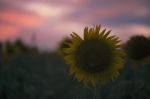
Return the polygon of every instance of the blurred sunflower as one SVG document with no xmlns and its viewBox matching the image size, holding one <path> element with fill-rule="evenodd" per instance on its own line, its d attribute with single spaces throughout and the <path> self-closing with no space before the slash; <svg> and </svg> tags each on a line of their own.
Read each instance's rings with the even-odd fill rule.
<svg viewBox="0 0 150 99">
<path fill-rule="evenodd" d="M 100 31 L 101 27 L 100 26 L 96 26 L 92 28 L 85 27 L 84 32 L 84 36 L 83 40 L 80 36 L 73 32 L 71 35 L 71 43 L 68 43 L 68 46 L 71 46 L 63 49 L 66 54 L 64 57 L 67 63 L 71 65 L 69 70 L 71 74 L 74 74 L 78 81 L 80 81 L 87 85 L 92 85 L 94 86 L 99 83 L 102 84 L 104 84 L 110 80 L 112 80 L 118 76 L 119 75 L 119 71 L 123 66 L 123 61 L 122 56 L 123 58 L 124 54 L 121 49 L 122 45 L 120 42 L 119 38 L 114 35 L 112 36 L 109 35 L 111 31 L 107 31 L 106 33 L 106 29 Z"/>
<path fill-rule="evenodd" d="M 65 49 L 63 48 L 68 48 L 69 47 L 68 43 L 71 43 L 71 39 L 67 37 L 65 38 L 61 41 L 59 45 L 58 52 L 61 56 L 65 56 L 66 54 L 63 50 Z"/>
<path fill-rule="evenodd" d="M 134 36 L 130 38 L 129 41 L 127 41 L 125 48 L 125 49 L 127 53 L 128 57 L 134 65 L 134 66 L 138 67 L 137 66 L 142 64 L 145 63 L 150 62 L 150 40 L 147 38 L 143 36 Z"/>
</svg>

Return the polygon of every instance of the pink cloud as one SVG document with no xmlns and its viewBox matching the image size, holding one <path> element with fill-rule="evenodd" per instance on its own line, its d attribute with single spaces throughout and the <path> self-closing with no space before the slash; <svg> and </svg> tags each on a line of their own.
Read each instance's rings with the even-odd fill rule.
<svg viewBox="0 0 150 99">
<path fill-rule="evenodd" d="M 44 17 L 47 18 L 52 18 L 50 19 L 54 18 L 53 19 L 59 18 L 65 15 L 71 11 L 72 9 L 70 7 L 66 6 L 60 6 L 56 5 L 58 6 L 55 5 L 43 3 L 38 3 L 32 2 L 34 3 L 26 3 L 23 5 L 22 6 L 23 9 L 30 12 L 33 12 L 40 16 L 44 18 Z"/>
<path fill-rule="evenodd" d="M 41 24 L 43 19 L 41 18 L 43 17 L 38 17 L 40 16 L 30 14 L 22 13 L 18 11 L 11 9 L 6 9 L 8 10 L 4 10 L 0 11 L 0 20 L 4 20 L 3 21 L 11 24 L 18 25 L 18 27 L 23 26 L 23 27 L 34 28 Z"/>
<path fill-rule="evenodd" d="M 36 30 L 36 28 L 38 28 L 45 20 L 44 18 L 33 13 L 25 11 L 21 9 L 18 9 L 18 10 L 14 8 L 4 8 L 6 9 L 1 9 L 0 12 L 0 21 L 4 22 L 2 24 L 1 22 L 0 29 L 0 40 L 7 40 L 11 38 L 15 38 L 21 35 L 22 35 L 22 33 L 27 31 L 30 32 L 30 30 Z"/>
<path fill-rule="evenodd" d="M 17 36 L 19 31 L 20 31 L 20 29 L 16 27 L 8 25 L 0 25 L 0 40 L 4 40 L 16 37 Z"/>
<path fill-rule="evenodd" d="M 44 3 L 42 2 L 47 3 L 55 5 L 59 5 L 70 6 L 79 6 L 83 4 L 86 0 L 38 0 L 38 2 L 40 2 Z M 31 0 L 33 1 L 35 0 Z"/>
<path fill-rule="evenodd" d="M 0 21 L 4 21 L 2 22 L 5 23 L 0 26 L 0 39 L 14 37 L 19 35 L 24 40 L 28 43 L 32 43 L 31 39 L 31 31 L 33 34 L 33 32 L 37 34 L 37 44 L 42 48 L 56 48 L 57 45 L 58 47 L 58 43 L 63 37 L 68 36 L 72 32 L 76 32 L 80 35 L 82 36 L 84 27 L 86 26 L 90 26 L 98 23 L 99 22 L 103 22 L 101 26 L 104 26 L 104 22 L 108 20 L 111 20 L 110 24 L 112 24 L 113 18 L 116 18 L 121 16 L 120 20 L 116 20 L 116 25 L 117 21 L 120 26 L 112 26 L 112 33 L 113 33 L 119 36 L 122 40 L 126 40 L 131 36 L 135 34 L 140 34 L 149 35 L 149 26 L 140 24 L 129 24 L 119 23 L 119 22 L 123 16 L 124 19 L 124 16 L 130 16 L 126 18 L 130 18 L 131 15 L 132 17 L 130 20 L 134 17 L 140 16 L 139 17 L 147 16 L 149 12 L 148 11 L 146 7 L 135 0 L 128 0 L 122 1 L 116 0 L 112 0 L 110 4 L 109 0 L 55 0 L 22 0 L 12 1 L 8 0 L 9 4 L 14 3 L 13 8 L 12 6 L 8 7 L 7 8 L 3 5 L 4 9 L 0 9 Z M 6 26 L 5 24 L 10 24 Z M 28 31 L 28 33 L 25 32 Z"/>
</svg>

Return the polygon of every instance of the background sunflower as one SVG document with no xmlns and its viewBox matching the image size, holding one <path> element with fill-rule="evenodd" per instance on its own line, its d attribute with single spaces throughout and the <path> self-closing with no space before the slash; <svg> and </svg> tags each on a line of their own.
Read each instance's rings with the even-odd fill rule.
<svg viewBox="0 0 150 99">
<path fill-rule="evenodd" d="M 129 59 L 133 64 L 134 67 L 137 67 L 145 63 L 150 62 L 150 40 L 147 38 L 143 36 L 137 36 L 139 35 L 135 36 L 134 36 L 129 39 L 126 44 L 125 47 L 126 52 Z"/>
</svg>

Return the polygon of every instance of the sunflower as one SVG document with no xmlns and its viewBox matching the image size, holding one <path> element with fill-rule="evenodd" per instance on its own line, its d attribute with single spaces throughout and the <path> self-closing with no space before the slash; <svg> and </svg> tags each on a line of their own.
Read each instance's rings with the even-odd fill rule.
<svg viewBox="0 0 150 99">
<path fill-rule="evenodd" d="M 150 40 L 147 38 L 143 36 L 137 36 L 139 35 L 135 36 L 134 36 L 129 39 L 126 44 L 125 49 L 127 53 L 128 58 L 130 59 L 133 64 L 134 67 L 139 67 L 139 65 L 141 65 L 145 63 L 150 62 Z"/>
<path fill-rule="evenodd" d="M 99 83 L 102 84 L 104 84 L 109 81 L 114 79 L 115 78 L 119 75 L 119 71 L 123 66 L 123 58 L 124 54 L 121 49 L 122 45 L 120 42 L 119 38 L 114 35 L 112 36 L 110 36 L 110 32 L 112 31 L 106 31 L 106 29 L 100 31 L 101 28 L 100 25 L 98 25 L 92 28 L 85 27 L 84 31 L 84 35 L 83 39 L 76 33 L 73 32 L 71 35 L 71 42 L 73 43 L 69 43 L 67 44 L 71 47 L 65 48 L 64 48 L 63 52 L 67 53 L 64 57 L 65 61 L 70 65 L 69 72 L 77 78 L 78 81 L 82 82 L 87 85 L 92 85 L 94 86 Z"/>
</svg>

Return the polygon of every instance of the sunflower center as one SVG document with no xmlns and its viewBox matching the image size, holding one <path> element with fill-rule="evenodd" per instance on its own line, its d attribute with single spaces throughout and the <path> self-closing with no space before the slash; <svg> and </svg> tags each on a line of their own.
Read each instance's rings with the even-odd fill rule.
<svg viewBox="0 0 150 99">
<path fill-rule="evenodd" d="M 112 51 L 110 46 L 105 42 L 101 40 L 97 40 L 93 39 L 91 40 L 87 40 L 82 42 L 78 47 L 75 56 L 76 54 L 77 66 L 80 68 L 88 72 L 94 73 L 101 72 L 108 68 L 108 67 L 111 63 L 112 57 Z"/>
</svg>

